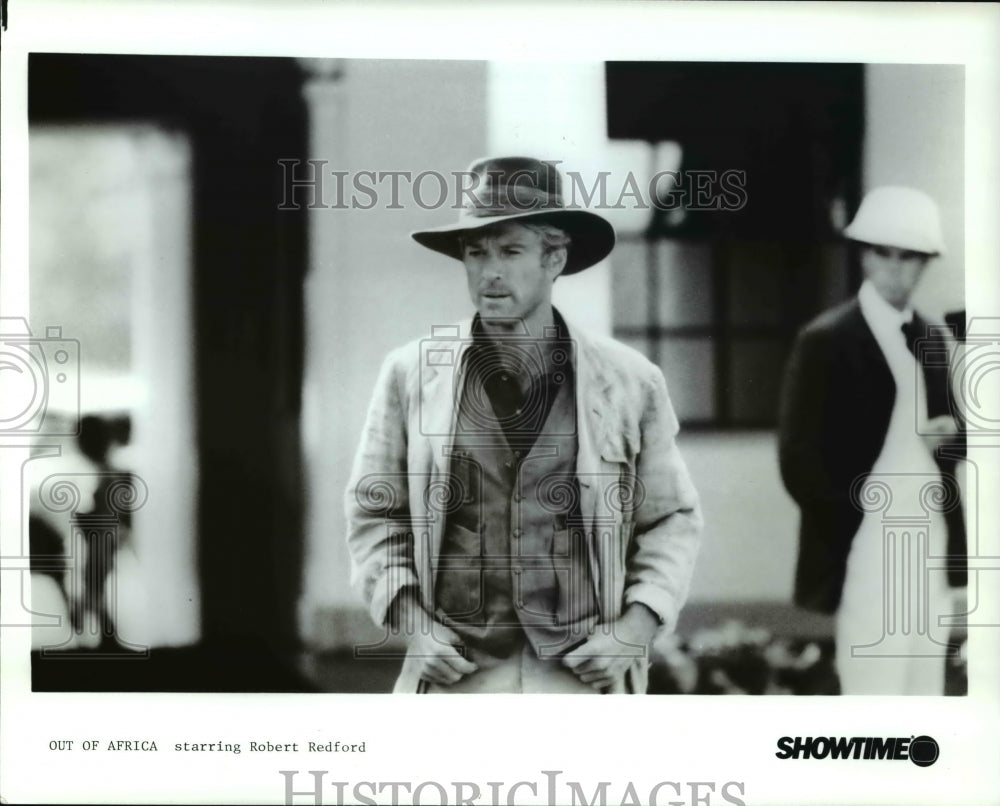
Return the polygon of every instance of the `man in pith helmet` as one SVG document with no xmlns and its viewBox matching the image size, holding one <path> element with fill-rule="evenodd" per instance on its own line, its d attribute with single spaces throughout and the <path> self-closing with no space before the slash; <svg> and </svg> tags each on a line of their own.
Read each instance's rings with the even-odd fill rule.
<svg viewBox="0 0 1000 806">
<path fill-rule="evenodd" d="M 461 262 L 476 313 L 472 319 L 391 352 L 381 369 L 345 497 L 353 579 L 375 622 L 403 632 L 409 645 L 395 691 L 441 693 L 566 693 L 645 692 L 648 648 L 657 631 L 673 629 L 687 594 L 702 527 L 699 501 L 675 441 L 679 428 L 661 371 L 629 346 L 576 329 L 552 305 L 552 287 L 558 276 L 586 270 L 610 255 L 616 239 L 612 225 L 594 212 L 565 208 L 556 165 L 529 158 L 509 157 L 476 161 L 469 170 L 476 183 L 456 224 L 411 234 L 418 244 Z"/>
<path fill-rule="evenodd" d="M 780 421 L 780 462 L 786 488 L 799 505 L 802 517 L 794 599 L 803 607 L 836 615 L 836 663 L 843 694 L 944 694 L 944 666 L 936 617 L 951 610 L 948 586 L 965 587 L 965 534 L 954 469 L 963 446 L 949 391 L 946 336 L 912 309 L 911 297 L 934 258 L 944 252 L 937 204 L 924 192 L 908 187 L 879 187 L 868 193 L 844 234 L 859 248 L 864 280 L 856 297 L 808 324 L 798 335 L 786 373 Z M 947 558 L 949 570 L 923 573 L 928 558 Z"/>
</svg>

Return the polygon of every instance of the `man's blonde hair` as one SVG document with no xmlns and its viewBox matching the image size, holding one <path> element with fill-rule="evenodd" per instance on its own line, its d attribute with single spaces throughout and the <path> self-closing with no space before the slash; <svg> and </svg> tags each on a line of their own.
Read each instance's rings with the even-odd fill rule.
<svg viewBox="0 0 1000 806">
<path fill-rule="evenodd" d="M 519 220 L 512 220 L 494 224 L 466 233 L 459 233 L 459 244 L 464 249 L 469 243 L 482 238 L 488 239 L 496 237 L 505 227 L 511 224 L 519 225 L 539 235 L 542 242 L 542 255 L 545 259 L 551 254 L 561 249 L 569 250 L 572 240 L 570 236 L 564 230 L 545 221 Z"/>
<path fill-rule="evenodd" d="M 546 222 L 516 222 L 541 236 L 543 257 L 560 249 L 569 249 L 572 239 L 564 230 Z"/>
</svg>

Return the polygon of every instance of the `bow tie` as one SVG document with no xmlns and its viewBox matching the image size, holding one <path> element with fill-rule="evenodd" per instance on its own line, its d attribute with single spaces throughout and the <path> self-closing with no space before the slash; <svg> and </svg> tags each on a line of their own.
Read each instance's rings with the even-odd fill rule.
<svg viewBox="0 0 1000 806">
<path fill-rule="evenodd" d="M 905 339 L 906 345 L 909 351 L 915 356 L 917 355 L 916 346 L 918 339 L 927 335 L 921 332 L 922 328 L 917 323 L 915 317 L 910 320 L 902 324 L 901 329 Z"/>
<path fill-rule="evenodd" d="M 924 377 L 929 417 L 950 413 L 951 409 L 949 399 L 949 359 L 946 346 L 933 330 L 914 316 L 910 321 L 902 324 L 901 328 L 908 350 L 916 358 Z M 918 340 L 922 346 L 918 354 L 917 347 Z"/>
</svg>

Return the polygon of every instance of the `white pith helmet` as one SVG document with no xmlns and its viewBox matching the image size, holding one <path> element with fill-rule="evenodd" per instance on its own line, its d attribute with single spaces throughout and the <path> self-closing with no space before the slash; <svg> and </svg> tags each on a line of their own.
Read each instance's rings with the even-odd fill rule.
<svg viewBox="0 0 1000 806">
<path fill-rule="evenodd" d="M 869 244 L 895 247 L 931 255 L 943 254 L 945 252 L 937 204 L 928 194 L 913 188 L 897 186 L 886 186 L 873 189 L 866 194 L 852 222 L 844 229 L 843 234 L 849 239 Z"/>
</svg>

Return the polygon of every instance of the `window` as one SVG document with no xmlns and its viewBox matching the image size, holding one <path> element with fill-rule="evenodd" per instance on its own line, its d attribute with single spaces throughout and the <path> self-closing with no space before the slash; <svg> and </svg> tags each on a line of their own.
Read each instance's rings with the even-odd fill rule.
<svg viewBox="0 0 1000 806">
<path fill-rule="evenodd" d="M 718 427 L 771 427 L 776 423 L 781 381 L 791 342 L 803 323 L 845 298 L 858 272 L 838 234 L 846 210 L 856 206 L 859 191 L 863 93 L 861 65 L 657 63 L 608 63 L 607 68 L 609 137 L 647 141 L 652 154 L 667 141 L 680 147 L 681 188 L 690 171 L 743 172 L 745 203 L 733 209 L 696 210 L 688 193 L 678 211 L 653 210 L 645 232 L 621 239 L 614 262 L 613 319 L 615 336 L 643 352 L 664 370 L 679 418 L 687 425 Z"/>
</svg>

